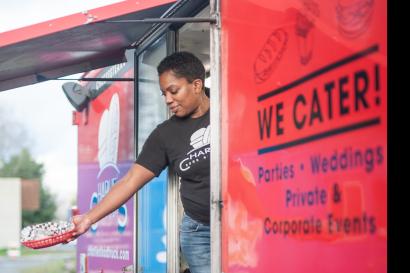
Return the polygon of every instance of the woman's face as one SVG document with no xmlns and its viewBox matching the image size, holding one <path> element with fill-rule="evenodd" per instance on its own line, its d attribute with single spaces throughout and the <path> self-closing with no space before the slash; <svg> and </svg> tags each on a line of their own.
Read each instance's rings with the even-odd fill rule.
<svg viewBox="0 0 410 273">
<path fill-rule="evenodd" d="M 169 108 L 176 116 L 181 117 L 185 117 L 190 116 L 194 114 L 198 108 L 200 104 L 200 100 L 202 89 L 202 82 L 199 78 L 195 80 L 190 84 L 187 79 L 183 77 L 177 77 L 173 72 L 169 70 L 162 73 L 159 77 L 159 82 L 162 94 L 165 98 L 166 103 Z"/>
</svg>

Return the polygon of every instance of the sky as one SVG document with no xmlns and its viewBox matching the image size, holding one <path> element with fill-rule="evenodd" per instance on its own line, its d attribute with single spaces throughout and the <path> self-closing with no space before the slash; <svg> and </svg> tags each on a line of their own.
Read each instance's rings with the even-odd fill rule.
<svg viewBox="0 0 410 273">
<path fill-rule="evenodd" d="M 7 110 L 14 120 L 24 126 L 32 142 L 30 151 L 37 162 L 43 163 L 45 168 L 45 176 L 42 183 L 56 196 L 59 206 L 58 215 L 62 218 L 66 215 L 69 208 L 70 201 L 75 198 L 77 187 L 77 128 L 72 123 L 72 113 L 74 109 L 65 96 L 61 87 L 64 81 L 48 81 L 42 83 L 0 92 L 0 105 Z M 0 0 L 0 33 L 6 31 L 53 19 L 98 7 L 118 2 L 120 0 L 71 0 L 62 2 L 53 0 Z M 78 78 L 78 74 L 73 77 Z"/>
</svg>

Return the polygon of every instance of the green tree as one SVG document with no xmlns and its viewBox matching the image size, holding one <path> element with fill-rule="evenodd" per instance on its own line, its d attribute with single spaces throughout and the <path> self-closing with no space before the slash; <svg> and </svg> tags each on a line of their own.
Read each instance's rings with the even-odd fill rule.
<svg viewBox="0 0 410 273">
<path fill-rule="evenodd" d="M 3 165 L 0 169 L 0 177 L 19 177 L 25 179 L 37 179 L 41 182 L 40 193 L 40 208 L 35 211 L 23 211 L 22 216 L 22 225 L 25 226 L 36 223 L 50 221 L 54 219 L 56 210 L 57 208 L 55 198 L 41 183 L 44 172 L 44 165 L 36 162 L 32 157 L 30 153 L 27 149 L 22 149 L 18 155 L 13 156 L 6 162 Z"/>
<path fill-rule="evenodd" d="M 0 176 L 5 177 L 19 177 L 25 179 L 42 179 L 44 172 L 43 168 L 43 164 L 38 164 L 40 163 L 35 162 L 27 148 L 23 148 L 19 154 L 13 156 L 7 161 L 4 164 L 0 170 Z"/>
</svg>

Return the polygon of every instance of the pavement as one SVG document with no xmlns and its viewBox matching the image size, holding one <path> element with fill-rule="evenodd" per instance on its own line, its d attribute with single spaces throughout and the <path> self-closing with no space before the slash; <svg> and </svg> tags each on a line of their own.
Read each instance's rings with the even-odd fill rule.
<svg viewBox="0 0 410 273">
<path fill-rule="evenodd" d="M 37 250 L 39 254 L 26 255 L 18 257 L 14 257 L 0 256 L 0 273 L 20 273 L 24 270 L 28 268 L 32 268 L 38 266 L 42 266 L 47 263 L 60 260 L 65 260 L 67 268 L 75 268 L 75 246 L 67 244 L 69 245 L 65 245 L 55 246 L 50 248 Z"/>
</svg>

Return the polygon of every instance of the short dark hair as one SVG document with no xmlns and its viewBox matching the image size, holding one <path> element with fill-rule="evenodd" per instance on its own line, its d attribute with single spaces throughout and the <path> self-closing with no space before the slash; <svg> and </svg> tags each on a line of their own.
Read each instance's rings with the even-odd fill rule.
<svg viewBox="0 0 410 273">
<path fill-rule="evenodd" d="M 157 68 L 158 74 L 159 76 L 163 73 L 171 70 L 178 77 L 182 77 L 186 78 L 189 83 L 191 83 L 196 79 L 201 79 L 204 87 L 205 87 L 205 70 L 204 66 L 200 60 L 193 54 L 189 52 L 179 51 L 181 52 L 176 52 L 164 58 L 159 64 Z"/>
</svg>

